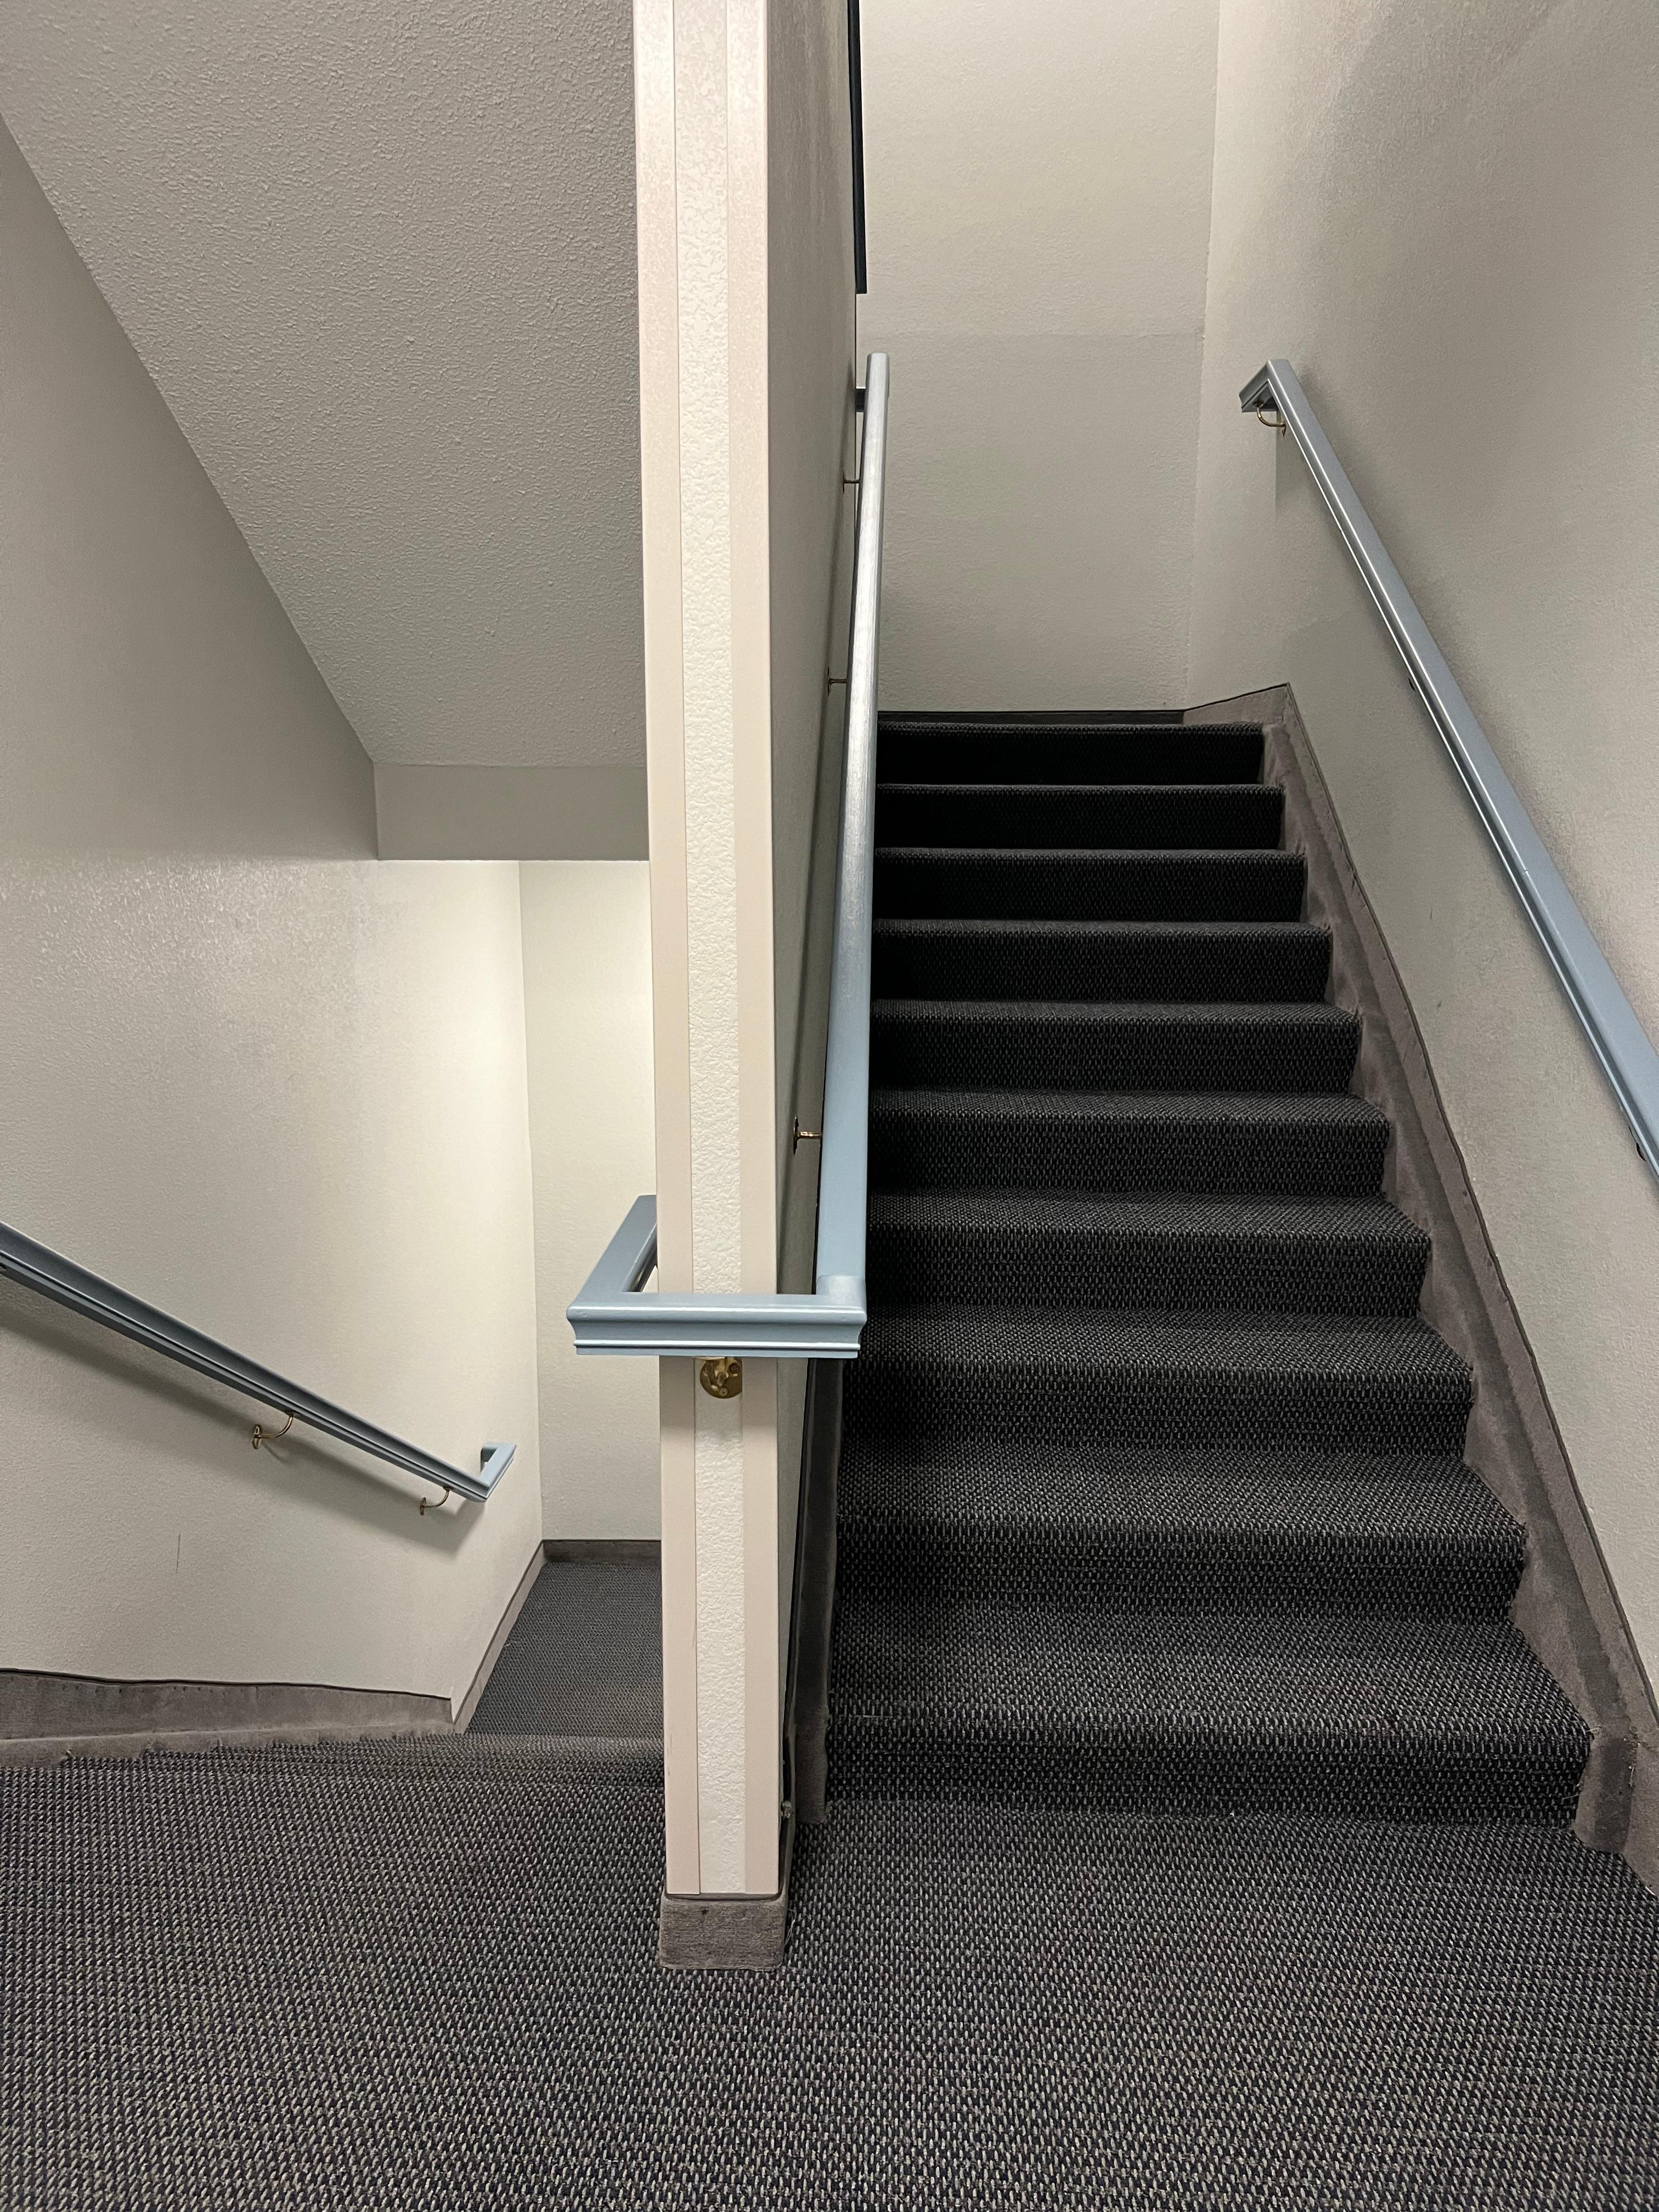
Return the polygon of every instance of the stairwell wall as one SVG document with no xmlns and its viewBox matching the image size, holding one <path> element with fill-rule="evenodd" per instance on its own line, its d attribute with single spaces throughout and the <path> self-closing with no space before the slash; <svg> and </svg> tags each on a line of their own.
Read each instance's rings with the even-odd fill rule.
<svg viewBox="0 0 1659 2212">
<path fill-rule="evenodd" d="M 660 1526 L 657 1376 L 654 1363 L 641 1358 L 578 1358 L 565 1311 L 635 1199 L 654 1188 L 649 888 L 644 860 L 522 862 L 520 869 L 536 1239 L 542 1486 L 547 1536 L 575 1540 L 656 1538 Z"/>
<path fill-rule="evenodd" d="M 371 767 L 225 509 L 10 139 L 0 131 L 0 948 L 9 1048 L 0 1062 L 0 1218 L 266 1363 L 453 1461 L 473 1464 L 486 1441 L 514 1439 L 519 1457 L 489 1506 L 417 1510 L 426 1487 L 299 1431 L 275 1449 L 249 1449 L 259 1409 L 8 1285 L 0 1291 L 0 1486 L 8 1534 L 0 1571 L 0 1667 L 123 1679 L 319 1683 L 460 1699 L 539 1538 L 533 1261 L 518 874 L 513 864 L 380 863 Z"/>
<path fill-rule="evenodd" d="M 859 348 L 892 356 L 895 441 L 888 497 L 881 672 L 883 704 L 896 708 L 1183 706 L 1216 57 L 1217 0 L 1162 0 L 1158 7 L 1103 8 L 1093 0 L 861 0 L 870 291 L 859 313 Z"/>
<path fill-rule="evenodd" d="M 1659 807 L 1651 737 L 1659 678 L 1652 596 L 1659 564 L 1659 280 L 1650 219 L 1659 198 L 1659 23 L 1644 0 L 1480 0 L 1449 10 L 1425 0 L 1378 0 L 1339 13 L 1310 0 L 1221 0 L 1188 693 L 1196 701 L 1291 683 L 1364 884 L 1411 996 L 1447 1111 L 1649 1677 L 1659 1676 L 1659 1509 L 1651 1441 L 1659 1430 L 1659 1194 L 1294 448 L 1239 415 L 1237 389 L 1271 353 L 1288 356 L 1513 781 L 1650 1034 L 1659 1035 L 1659 937 L 1650 887 Z"/>
</svg>

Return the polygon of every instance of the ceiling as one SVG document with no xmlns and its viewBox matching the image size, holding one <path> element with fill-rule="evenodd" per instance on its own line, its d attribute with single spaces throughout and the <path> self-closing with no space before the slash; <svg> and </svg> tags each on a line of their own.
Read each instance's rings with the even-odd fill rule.
<svg viewBox="0 0 1659 2212">
<path fill-rule="evenodd" d="M 127 0 L 114 9 L 36 0 L 0 15 L 0 112 L 370 755 L 379 761 L 505 765 L 634 765 L 644 754 L 629 0 Z"/>
</svg>

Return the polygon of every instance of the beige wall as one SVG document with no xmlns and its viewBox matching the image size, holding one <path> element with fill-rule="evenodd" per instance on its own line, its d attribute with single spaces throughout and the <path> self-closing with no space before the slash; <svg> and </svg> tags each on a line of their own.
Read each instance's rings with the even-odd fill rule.
<svg viewBox="0 0 1659 2212">
<path fill-rule="evenodd" d="M 0 1300 L 0 1476 L 7 1534 L 0 1573 L 0 1665 L 112 1676 L 307 1681 L 461 1696 L 538 1537 L 533 1282 L 518 888 L 513 866 L 378 863 L 371 769 L 218 498 L 9 140 L 0 131 L 0 969 L 6 979 L 8 1049 L 0 1063 L 4 1219 L 321 1392 L 459 1462 L 499 1437 L 517 1442 L 519 1458 L 489 1506 L 418 1512 L 422 1486 L 308 1437 L 258 1454 L 248 1448 L 256 1409 L 9 1288 Z"/>
<path fill-rule="evenodd" d="M 1304 0 L 1222 0 L 1189 689 L 1196 701 L 1284 679 L 1294 685 L 1357 862 L 1412 997 L 1445 1101 L 1600 1538 L 1651 1674 L 1659 1671 L 1659 1194 L 1573 1021 L 1293 450 L 1238 415 L 1237 390 L 1270 353 L 1288 356 L 1512 779 L 1650 1034 L 1659 1035 L 1659 939 L 1651 889 L 1659 810 L 1653 727 L 1658 696 L 1659 277 L 1651 247 L 1659 191 L 1659 21 L 1647 0 L 1381 0 L 1344 12 Z"/>
<path fill-rule="evenodd" d="M 1164 0 L 1156 7 L 1102 6 L 1097 0 L 1034 0 L 1013 11 L 994 0 L 864 0 L 862 10 L 870 290 L 859 314 L 859 349 L 885 348 L 893 358 L 893 406 L 882 650 L 882 702 L 894 707 L 1158 706 L 1181 703 L 1185 684 L 1197 411 L 1214 106 L 1217 0 Z"/>
<path fill-rule="evenodd" d="M 563 1539 L 653 1538 L 659 1528 L 657 1375 L 653 1361 L 624 1358 L 577 1358 L 565 1311 L 635 1199 L 653 1188 L 648 872 L 644 861 L 524 863 L 520 877 L 532 1149 L 534 1168 L 543 1506 L 546 1534 Z"/>
</svg>

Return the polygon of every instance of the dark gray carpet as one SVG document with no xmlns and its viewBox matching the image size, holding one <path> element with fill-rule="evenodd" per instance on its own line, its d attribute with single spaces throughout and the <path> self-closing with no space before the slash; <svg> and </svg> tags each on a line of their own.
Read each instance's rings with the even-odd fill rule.
<svg viewBox="0 0 1659 2212">
<path fill-rule="evenodd" d="M 827 1741 L 832 1796 L 1081 1810 L 1570 1824 L 1591 1739 L 1579 1716 L 1505 1619 L 1527 1540 L 1462 1463 L 1474 1378 L 1461 1356 L 1418 1315 L 1431 1239 L 1382 1195 L 1387 1118 L 1352 1095 L 1361 1024 L 1329 1000 L 1331 938 L 1302 915 L 1306 872 L 1280 846 L 1283 792 L 1262 783 L 1260 732 L 906 717 L 878 739 L 868 1326 L 846 1378 L 838 1510 L 842 1543 Z"/>
<path fill-rule="evenodd" d="M 662 1708 L 659 1570 L 656 1557 L 545 1561 L 508 1636 L 469 1727 L 474 1735 L 546 1735 L 661 1741 Z"/>
<path fill-rule="evenodd" d="M 32 2212 L 588 2207 L 1423 2208 L 1650 2208 L 1659 2202 L 1659 1911 L 1617 1860 L 1583 1853 L 1562 1831 L 1076 1815 L 868 1802 L 836 1804 L 828 1829 L 801 1837 L 788 1961 L 776 1976 L 672 1976 L 653 1959 L 661 1844 L 657 1763 L 647 1749 L 472 1738 L 424 1745 L 156 1757 L 0 1775 L 4 2033 L 0 2046 L 0 2203 Z"/>
</svg>

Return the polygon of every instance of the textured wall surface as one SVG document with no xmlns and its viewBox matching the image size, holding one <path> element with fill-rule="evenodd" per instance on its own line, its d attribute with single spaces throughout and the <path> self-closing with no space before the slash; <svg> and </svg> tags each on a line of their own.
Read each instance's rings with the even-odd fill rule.
<svg viewBox="0 0 1659 2212">
<path fill-rule="evenodd" d="M 863 0 L 870 293 L 860 309 L 859 348 L 884 347 L 893 356 L 892 436 L 882 659 L 882 700 L 890 707 L 1159 706 L 1183 702 L 1214 91 L 1216 0 L 1168 0 L 1154 9 L 1102 8 L 1092 0 L 1036 0 L 1014 12 L 989 0 Z"/>
<path fill-rule="evenodd" d="M 652 1538 L 660 1528 L 656 1363 L 632 1358 L 576 1357 L 565 1311 L 635 1199 L 654 1188 L 648 878 L 644 861 L 524 863 L 520 873 L 532 1148 L 534 1164 L 543 1490 L 545 1533 L 560 1538 Z"/>
<path fill-rule="evenodd" d="M 357 0 L 182 0 L 94 11 L 49 3 L 0 15 L 0 106 L 61 218 L 369 754 L 385 761 L 534 765 L 636 764 L 643 758 L 630 35 L 628 0 L 387 8 Z"/>
<path fill-rule="evenodd" d="M 0 1060 L 4 1219 L 260 1360 L 452 1461 L 473 1465 L 487 1441 L 514 1439 L 520 1455 L 489 1506 L 418 1510 L 426 1487 L 301 1431 L 271 1450 L 249 1449 L 255 1407 L 14 1289 L 0 1296 L 1 1666 L 115 1677 L 313 1682 L 461 1697 L 538 1537 L 532 1248 L 518 886 L 514 866 L 377 862 L 370 766 L 207 479 L 9 138 L 0 131 L 0 974 L 5 977 L 7 1050 Z"/>
<path fill-rule="evenodd" d="M 772 1291 L 776 1280 L 775 1029 L 773 929 L 767 262 L 767 0 L 637 0 L 635 27 L 644 581 L 659 1279 L 663 1289 Z M 747 1365 L 741 1395 L 720 1400 L 698 1389 L 692 1360 L 659 1361 L 667 1886 L 672 1892 L 775 1890 L 778 1757 L 775 1370 L 766 1361 Z"/>
<path fill-rule="evenodd" d="M 1288 356 L 1505 767 L 1650 1034 L 1659 1036 L 1659 939 L 1652 890 L 1659 795 L 1652 732 L 1659 687 L 1659 284 L 1652 220 L 1659 198 L 1659 19 L 1645 0 L 1381 0 L 1343 14 L 1306 0 L 1223 0 L 1189 689 L 1196 701 L 1284 679 L 1293 684 L 1356 860 L 1410 994 L 1449 1112 L 1593 1520 L 1651 1674 L 1659 1674 L 1659 1194 L 1295 452 L 1238 414 L 1237 389 L 1269 354 Z"/>
</svg>

